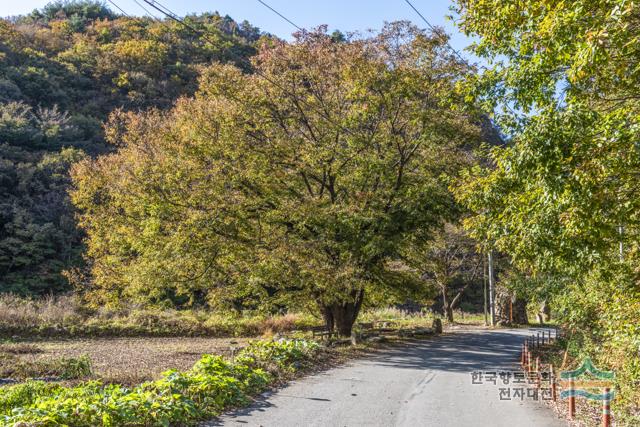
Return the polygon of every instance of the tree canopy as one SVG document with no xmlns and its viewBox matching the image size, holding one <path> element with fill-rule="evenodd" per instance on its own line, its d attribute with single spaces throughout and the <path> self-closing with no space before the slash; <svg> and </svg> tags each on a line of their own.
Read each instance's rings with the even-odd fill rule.
<svg viewBox="0 0 640 427">
<path fill-rule="evenodd" d="M 82 210 L 81 225 L 86 229 L 98 299 L 152 295 L 159 302 L 176 294 L 188 297 L 204 292 L 213 300 L 238 296 L 238 291 L 258 295 L 268 289 L 283 290 L 320 309 L 328 325 L 348 335 L 367 290 L 418 280 L 410 269 L 389 268 L 410 234 L 428 236 L 446 220 L 455 217 L 457 210 L 447 186 L 470 156 L 462 148 L 477 144 L 480 138 L 479 117 L 455 94 L 454 85 L 468 69 L 450 54 L 439 36 L 433 36 L 404 23 L 394 23 L 368 38 L 338 40 L 323 29 L 298 35 L 294 42 L 265 44 L 254 60 L 254 73 L 247 74 L 232 66 L 213 66 L 204 71 L 195 99 L 181 99 L 171 112 L 113 116 L 107 135 L 119 146 L 116 153 L 84 162 L 74 169 L 74 202 Z"/>
</svg>

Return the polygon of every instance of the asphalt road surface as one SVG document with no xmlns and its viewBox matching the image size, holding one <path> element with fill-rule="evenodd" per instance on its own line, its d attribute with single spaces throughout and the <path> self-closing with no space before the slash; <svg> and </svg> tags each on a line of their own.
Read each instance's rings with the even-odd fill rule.
<svg viewBox="0 0 640 427">
<path fill-rule="evenodd" d="M 364 358 L 352 361 L 344 366 L 298 380 L 275 392 L 266 394 L 250 407 L 226 415 L 208 424 L 210 426 L 252 426 L 275 427 L 302 426 L 493 426 L 517 427 L 534 426 L 567 426 L 552 411 L 541 402 L 527 396 L 526 385 L 523 398 L 513 396 L 522 385 L 511 383 L 505 386 L 499 378 L 495 386 L 483 377 L 482 384 L 472 384 L 472 372 L 502 371 L 516 371 L 521 343 L 531 330 L 483 330 L 461 331 L 384 350 Z M 500 400 L 500 388 L 510 388 L 511 400 Z"/>
</svg>

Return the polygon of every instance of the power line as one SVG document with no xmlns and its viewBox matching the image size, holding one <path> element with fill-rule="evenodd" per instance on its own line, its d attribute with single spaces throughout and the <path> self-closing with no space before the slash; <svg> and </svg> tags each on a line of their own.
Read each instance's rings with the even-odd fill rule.
<svg viewBox="0 0 640 427">
<path fill-rule="evenodd" d="M 132 17 L 128 14 L 113 1 L 111 0 L 106 0 L 122 13 L 126 16 L 130 18 Z"/>
<path fill-rule="evenodd" d="M 468 61 L 448 42 L 448 37 L 444 34 L 436 27 L 429 22 L 416 7 L 412 4 L 410 0 L 404 0 L 416 13 L 427 25 L 431 30 L 441 38 L 451 51 L 455 53 L 455 55 L 469 67 L 472 68 Z"/>
<path fill-rule="evenodd" d="M 154 20 L 159 21 L 161 21 L 155 16 L 139 2 L 137 0 L 133 0 L 140 8 L 144 10 L 146 14 Z"/>
<path fill-rule="evenodd" d="M 152 0 L 149 2 L 153 5 L 157 5 L 163 9 L 165 11 L 161 11 L 164 15 L 169 14 L 173 16 L 174 17 L 178 18 L 178 16 L 167 7 L 163 5 L 163 4 L 156 0 Z M 144 1 L 147 3 L 150 3 L 146 1 Z"/>
<path fill-rule="evenodd" d="M 137 5 L 143 9 L 152 20 L 161 24 L 166 28 L 170 30 L 171 32 L 171 28 L 164 22 L 156 17 L 152 14 L 141 4 L 136 0 L 133 0 Z M 136 16 L 131 15 L 126 12 L 112 0 L 107 0 L 108 2 L 116 8 L 123 14 L 127 17 L 131 19 L 141 19 Z"/>
<path fill-rule="evenodd" d="M 152 21 L 160 23 L 163 26 L 171 32 L 174 30 L 165 22 L 154 15 L 137 0 L 133 0 L 140 8 L 144 10 L 147 15 L 152 19 Z"/>
<path fill-rule="evenodd" d="M 291 20 L 272 7 L 264 1 L 262 0 L 257 0 L 257 1 L 276 14 L 296 28 L 301 31 L 305 30 L 296 24 Z"/>
<path fill-rule="evenodd" d="M 256 73 L 259 76 L 275 87 L 281 90 L 292 97 L 303 106 L 316 111 L 326 120 L 346 133 L 352 133 L 350 129 L 346 128 L 333 120 L 325 111 L 317 108 L 295 94 L 291 92 L 274 80 L 259 70 L 254 68 L 250 61 L 245 58 L 239 56 L 230 51 L 229 55 L 240 62 L 246 65 Z M 182 25 L 203 38 L 210 43 L 215 45 L 215 42 L 210 39 L 204 31 L 199 30 L 188 24 L 175 13 L 165 6 L 154 0 L 141 0 L 164 15 Z M 162 9 L 156 5 L 162 6 Z"/>
<path fill-rule="evenodd" d="M 207 41 L 213 44 L 213 43 L 206 35 L 206 34 L 186 23 L 176 15 L 167 8 L 167 11 L 164 10 L 157 6 L 156 3 L 164 8 L 166 8 L 159 3 L 153 0 L 142 0 L 147 4 L 167 17 L 173 20 L 194 32 L 202 37 Z"/>
<path fill-rule="evenodd" d="M 439 30 L 436 26 L 432 25 L 416 7 L 412 4 L 410 0 L 404 0 L 416 13 L 426 24 L 433 32 L 441 38 L 449 49 L 470 69 L 473 70 L 474 67 L 461 55 L 459 51 L 454 48 L 448 41 L 448 37 Z M 503 104 L 514 116 L 518 115 L 515 112 L 508 103 Z M 489 68 L 482 64 L 479 64 L 479 66 L 482 70 L 489 71 Z"/>
</svg>

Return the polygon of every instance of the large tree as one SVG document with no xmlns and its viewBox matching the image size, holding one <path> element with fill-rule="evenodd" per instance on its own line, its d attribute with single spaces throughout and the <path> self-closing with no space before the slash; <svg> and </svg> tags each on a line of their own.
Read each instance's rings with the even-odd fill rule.
<svg viewBox="0 0 640 427">
<path fill-rule="evenodd" d="M 258 291 L 267 287 L 294 293 L 319 308 L 328 326 L 348 335 L 361 307 L 366 288 L 409 280 L 409 273 L 388 267 L 407 237 L 418 232 L 426 236 L 457 212 L 447 182 L 468 159 L 460 147 L 476 143 L 480 134 L 472 111 L 466 111 L 454 88 L 467 69 L 449 53 L 440 36 L 429 35 L 405 23 L 394 23 L 369 38 L 338 40 L 321 30 L 297 34 L 295 42 L 266 44 L 255 59 L 253 73 L 247 74 L 232 66 L 213 66 L 204 73 L 196 99 L 182 99 L 169 114 L 151 113 L 115 117 L 108 133 L 119 148 L 116 153 L 80 165 L 74 172 L 76 205 L 82 209 L 81 224 L 87 231 L 97 296 L 135 297 L 160 302 L 172 294 L 217 296 Z"/>
</svg>

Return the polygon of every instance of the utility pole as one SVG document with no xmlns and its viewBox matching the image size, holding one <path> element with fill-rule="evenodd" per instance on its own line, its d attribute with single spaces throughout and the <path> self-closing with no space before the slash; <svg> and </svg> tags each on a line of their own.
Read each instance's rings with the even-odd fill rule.
<svg viewBox="0 0 640 427">
<path fill-rule="evenodd" d="M 493 256 L 491 248 L 488 253 L 488 268 L 489 290 L 489 299 L 491 319 L 491 326 L 495 326 L 496 321 L 495 316 L 495 289 L 493 265 Z"/>
<path fill-rule="evenodd" d="M 487 262 L 483 255 L 482 260 L 483 258 L 483 298 L 484 318 L 484 322 L 485 326 L 489 326 L 488 318 L 487 295 Z"/>
</svg>

